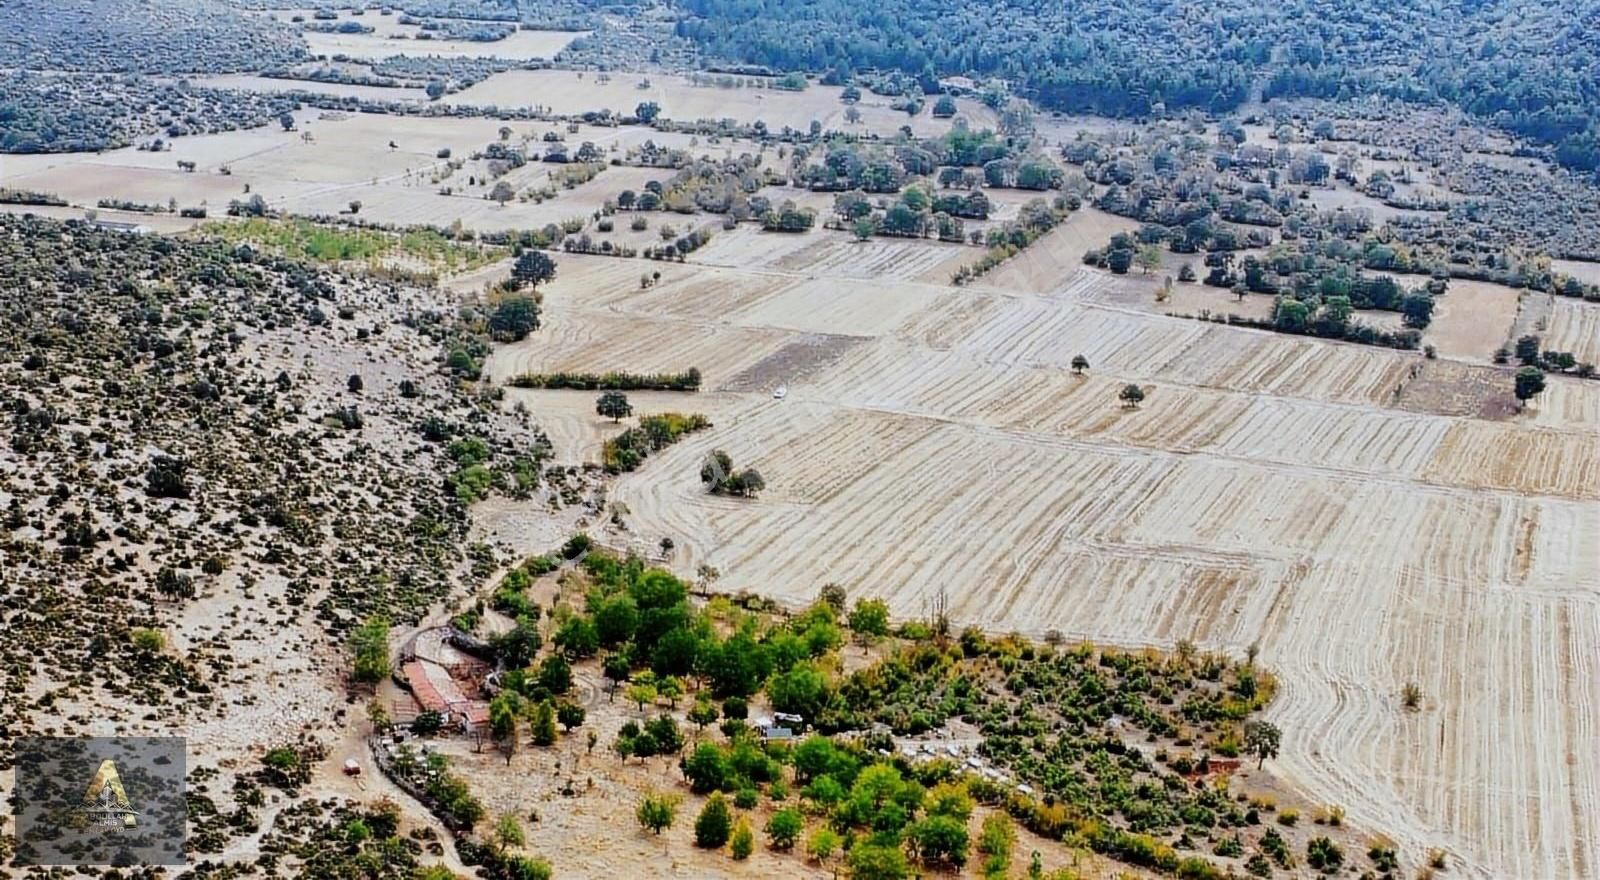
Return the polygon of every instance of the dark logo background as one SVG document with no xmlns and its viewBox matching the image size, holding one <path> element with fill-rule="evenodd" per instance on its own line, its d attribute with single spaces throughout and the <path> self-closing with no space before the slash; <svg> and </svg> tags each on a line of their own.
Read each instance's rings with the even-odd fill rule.
<svg viewBox="0 0 1600 880">
<path fill-rule="evenodd" d="M 18 841 L 14 861 L 15 865 L 183 865 L 186 812 L 184 789 L 186 770 L 183 738 L 112 737 L 78 738 L 29 737 L 17 741 L 13 803 Z M 100 822 L 83 801 L 103 762 L 112 760 L 134 815 L 132 824 Z"/>
</svg>

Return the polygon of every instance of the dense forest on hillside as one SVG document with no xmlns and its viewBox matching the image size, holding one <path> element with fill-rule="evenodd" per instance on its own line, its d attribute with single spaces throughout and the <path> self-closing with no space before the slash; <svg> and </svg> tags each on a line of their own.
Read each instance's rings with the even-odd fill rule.
<svg viewBox="0 0 1600 880">
<path fill-rule="evenodd" d="M 1150 2 L 1128 5 L 1086 0 L 1061 5 L 1022 0 L 977 5 L 959 0 L 680 0 L 688 16 L 678 26 L 678 34 L 693 40 L 712 56 L 781 68 L 845 73 L 870 68 L 894 68 L 916 73 L 931 91 L 938 76 L 965 74 L 1006 78 L 1048 110 L 1139 117 L 1158 109 L 1234 110 L 1259 86 L 1264 97 L 1347 97 L 1375 94 L 1400 100 L 1451 102 L 1508 130 L 1554 145 L 1562 164 L 1589 172 L 1600 168 L 1600 46 L 1600 1 L 1568 0 L 1532 7 L 1497 0 L 1440 3 L 1298 0 L 1275 6 L 1232 0 L 1192 7 Z"/>
</svg>

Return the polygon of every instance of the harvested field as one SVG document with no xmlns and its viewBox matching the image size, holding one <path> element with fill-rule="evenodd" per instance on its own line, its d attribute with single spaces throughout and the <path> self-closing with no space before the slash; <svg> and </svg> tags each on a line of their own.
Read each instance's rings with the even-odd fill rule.
<svg viewBox="0 0 1600 880">
<path fill-rule="evenodd" d="M 1126 297 L 1131 280 L 1079 268 L 1073 253 L 1053 281 L 1040 272 L 988 276 L 970 289 L 887 279 L 844 264 L 811 281 L 804 260 L 832 247 L 821 233 L 777 238 L 743 230 L 720 234 L 687 265 L 664 266 L 660 285 L 637 292 L 637 261 L 567 261 L 549 292 L 548 330 L 511 356 L 541 367 L 675 369 L 693 363 L 706 370 L 715 429 L 686 438 L 616 484 L 628 528 L 611 538 L 645 550 L 670 535 L 680 572 L 707 562 L 728 573 L 727 585 L 800 604 L 831 580 L 858 596 L 882 596 L 897 615 L 921 615 L 943 594 L 958 623 L 1124 645 L 1188 639 L 1235 651 L 1258 641 L 1284 692 L 1270 713 L 1284 728 L 1287 783 L 1400 840 L 1403 861 L 1437 845 L 1466 876 L 1563 876 L 1600 861 L 1600 840 L 1585 829 L 1600 797 L 1583 764 L 1544 760 L 1550 748 L 1582 751 L 1583 731 L 1600 722 L 1600 699 L 1585 659 L 1600 650 L 1600 623 L 1586 610 L 1599 588 L 1590 556 L 1600 528 L 1600 446 L 1592 441 L 1600 400 L 1585 382 L 1561 381 L 1524 417 L 1498 409 L 1510 373 L 1474 363 L 1159 316 Z M 706 495 L 696 478 L 700 459 L 714 447 L 761 470 L 770 488 L 757 501 Z M 1420 716 L 1399 707 L 1399 687 L 1415 679 L 1428 696 Z M 1118 406 L 1116 392 L 1133 381 L 1148 395 L 1137 410 Z M 1084 377 L 1068 370 L 1077 353 L 1092 363 Z M 1535 826 L 1525 817 L 1533 800 L 1548 814 Z M 1491 766 L 1492 785 L 1466 769 Z"/>
<path fill-rule="evenodd" d="M 1166 274 L 1109 276 L 1109 282 L 1098 285 L 1085 294 L 1092 301 L 1159 314 L 1201 317 L 1208 315 L 1236 315 L 1259 319 L 1271 318 L 1273 311 L 1274 298 L 1262 295 L 1247 295 L 1240 301 L 1227 290 L 1190 282 L 1175 282 L 1168 301 L 1158 302 L 1155 296 L 1166 278 L 1178 270 L 1169 266 L 1170 272 Z"/>
<path fill-rule="evenodd" d="M 1488 419 L 1510 418 L 1517 410 L 1517 402 L 1512 393 L 1513 378 L 1509 369 L 1474 365 L 1452 360 L 1424 360 L 1416 364 L 1402 381 L 1400 393 L 1394 397 L 1393 405 L 1405 410 Z"/>
<path fill-rule="evenodd" d="M 1600 262 L 1594 262 L 1575 260 L 1558 260 L 1552 260 L 1552 267 L 1555 272 L 1572 276 L 1588 284 L 1600 284 Z"/>
<path fill-rule="evenodd" d="M 1086 207 L 1075 212 L 1065 222 L 1042 237 L 1031 246 L 975 281 L 972 285 L 1033 293 L 1045 293 L 1062 288 L 1082 267 L 1083 254 L 1089 250 L 1105 247 L 1111 236 L 1119 232 L 1133 232 L 1140 225 L 1135 221 Z"/>
<path fill-rule="evenodd" d="M 846 106 L 840 99 L 841 88 L 813 84 L 801 92 L 755 87 L 722 88 L 712 85 L 697 85 L 685 76 L 615 73 L 602 82 L 597 73 L 554 70 L 513 70 L 497 74 L 449 98 L 450 103 L 508 107 L 543 105 L 556 113 L 571 114 L 608 109 L 629 116 L 640 102 L 653 101 L 660 105 L 662 118 L 680 121 L 732 119 L 743 124 L 760 120 L 776 131 L 786 126 L 805 131 L 814 119 L 829 129 L 860 132 L 897 130 L 901 124 L 910 124 L 917 136 L 929 136 L 949 130 L 951 119 L 935 119 L 927 111 L 914 118 L 892 109 L 888 98 L 867 94 L 857 105 L 862 121 L 851 126 L 845 119 Z M 958 109 L 974 129 L 996 125 L 995 112 L 975 100 L 959 99 Z"/>
<path fill-rule="evenodd" d="M 1451 280 L 1445 295 L 1438 298 L 1432 320 L 1425 332 L 1425 342 L 1434 345 L 1440 356 L 1475 363 L 1487 364 L 1491 362 L 1494 352 L 1506 343 L 1517 315 L 1520 292 L 1504 285 L 1468 280 Z M 1600 324 L 1595 328 L 1600 334 Z"/>
<path fill-rule="evenodd" d="M 1600 431 L 1600 383 L 1555 377 L 1549 377 L 1545 391 L 1529 404 L 1528 411 L 1534 424 L 1548 427 Z"/>
<path fill-rule="evenodd" d="M 741 224 L 737 229 L 726 231 L 718 231 L 709 244 L 691 254 L 689 259 L 696 263 L 737 268 L 771 268 L 778 262 L 797 252 L 813 247 L 824 233 L 816 231 L 804 233 L 765 232 L 756 224 Z"/>
<path fill-rule="evenodd" d="M 332 57 L 338 55 L 359 59 L 380 59 L 398 55 L 449 57 L 491 57 L 517 60 L 550 59 L 583 34 L 578 32 L 519 30 L 501 40 L 489 42 L 467 40 L 419 39 L 415 36 L 403 36 L 400 32 L 405 26 L 395 25 L 392 35 L 383 35 L 376 32 L 368 34 L 349 34 L 306 31 L 303 35 L 313 55 Z"/>
<path fill-rule="evenodd" d="M 955 269 L 979 252 L 967 246 L 916 239 L 901 239 L 877 237 L 862 242 L 843 233 L 824 231 L 811 236 L 812 242 L 801 250 L 789 252 L 775 263 L 775 268 L 804 273 L 810 277 L 874 278 L 937 283 L 945 283 Z"/>
<path fill-rule="evenodd" d="M 733 376 L 789 341 L 790 335 L 780 331 L 756 330 L 709 324 L 692 327 L 681 322 L 654 321 L 640 317 L 587 315 L 582 322 L 563 320 L 560 313 L 553 310 L 546 330 L 524 341 L 497 349 L 487 368 L 497 382 L 527 372 L 604 372 L 623 368 L 633 372 L 675 372 L 698 366 L 705 375 L 707 385 L 713 387 L 727 376 Z"/>
<path fill-rule="evenodd" d="M 1554 297 L 1548 329 L 1542 334 L 1542 345 L 1543 349 L 1572 353 L 1579 363 L 1588 363 L 1600 366 L 1600 305 L 1564 297 Z"/>
<path fill-rule="evenodd" d="M 1423 476 L 1468 486 L 1496 488 L 1521 493 L 1546 494 L 1585 499 L 1600 499 L 1600 446 L 1593 432 L 1562 432 L 1543 430 L 1528 430 L 1515 425 L 1467 422 L 1457 425 L 1444 440 Z"/>
</svg>

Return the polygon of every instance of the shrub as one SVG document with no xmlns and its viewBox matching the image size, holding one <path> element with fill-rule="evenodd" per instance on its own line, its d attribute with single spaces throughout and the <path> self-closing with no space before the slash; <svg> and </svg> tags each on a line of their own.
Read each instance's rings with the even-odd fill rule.
<svg viewBox="0 0 1600 880">
<path fill-rule="evenodd" d="M 1307 846 L 1307 863 L 1319 871 L 1330 874 L 1338 870 L 1343 861 L 1343 855 L 1339 846 L 1325 836 L 1320 836 L 1312 839 Z"/>
<path fill-rule="evenodd" d="M 771 848 L 780 851 L 787 851 L 793 848 L 804 829 L 804 821 L 799 811 L 793 808 L 786 808 L 773 814 L 765 826 Z"/>
<path fill-rule="evenodd" d="M 713 792 L 695 822 L 695 842 L 697 846 L 709 849 L 718 849 L 727 843 L 731 834 L 732 818 L 725 799 L 720 792 Z"/>
</svg>

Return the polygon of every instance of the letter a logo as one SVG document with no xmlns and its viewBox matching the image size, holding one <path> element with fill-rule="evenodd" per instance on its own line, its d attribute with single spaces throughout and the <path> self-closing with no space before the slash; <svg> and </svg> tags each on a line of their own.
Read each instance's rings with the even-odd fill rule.
<svg viewBox="0 0 1600 880">
<path fill-rule="evenodd" d="M 136 826 L 136 813 L 129 802 L 114 761 L 107 758 L 101 762 L 85 793 L 82 803 L 82 813 L 89 822 L 106 827 L 124 827 L 131 828 Z"/>
</svg>

